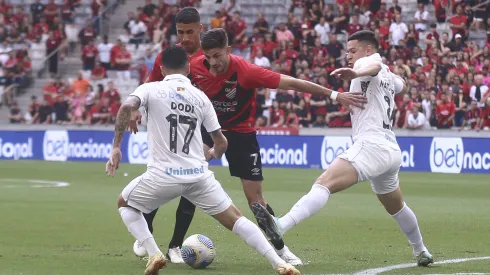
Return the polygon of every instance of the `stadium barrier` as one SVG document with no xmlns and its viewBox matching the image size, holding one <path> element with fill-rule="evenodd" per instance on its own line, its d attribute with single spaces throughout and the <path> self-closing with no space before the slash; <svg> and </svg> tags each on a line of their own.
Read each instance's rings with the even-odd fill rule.
<svg viewBox="0 0 490 275">
<path fill-rule="evenodd" d="M 106 161 L 112 149 L 113 131 L 75 130 L 15 130 L 13 131 L 0 131 L 0 160 L 9 159 L 13 160 L 26 159 L 53 161 Z M 402 150 L 402 171 L 436 172 L 443 173 L 490 173 L 490 138 L 454 137 L 428 137 L 398 136 L 397 140 Z M 260 151 L 263 167 L 272 167 L 326 169 L 338 155 L 353 145 L 351 137 L 346 135 L 311 136 L 293 135 L 259 135 Z M 125 134 L 122 144 L 123 162 L 135 164 L 146 164 L 149 154 L 146 132 L 140 132 L 135 135 Z M 212 160 L 210 165 L 224 166 L 228 165 L 225 157 L 221 160 Z"/>
</svg>

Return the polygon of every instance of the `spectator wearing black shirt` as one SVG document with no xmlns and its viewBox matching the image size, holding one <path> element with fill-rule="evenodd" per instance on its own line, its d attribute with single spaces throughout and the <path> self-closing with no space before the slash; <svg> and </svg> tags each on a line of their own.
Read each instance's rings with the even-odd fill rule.
<svg viewBox="0 0 490 275">
<path fill-rule="evenodd" d="M 398 4 L 398 0 L 393 0 L 392 8 L 391 6 L 389 9 L 389 11 L 394 15 L 395 15 L 395 11 L 400 14 L 402 13 L 402 9 Z"/>
<path fill-rule="evenodd" d="M 48 101 L 46 100 L 44 100 L 43 105 L 39 108 L 38 117 L 38 121 L 36 117 L 34 120 L 37 121 L 42 124 L 49 124 L 52 122 L 52 118 L 53 108 L 50 106 Z"/>
<path fill-rule="evenodd" d="M 10 108 L 10 112 L 8 116 L 9 121 L 13 124 L 17 124 L 24 123 L 24 119 L 21 113 L 21 111 L 17 103 L 18 102 L 13 102 Z"/>
<path fill-rule="evenodd" d="M 260 34 L 264 34 L 268 32 L 269 32 L 269 25 L 267 21 L 265 19 L 263 13 L 259 12 L 258 14 L 258 18 L 253 27 L 254 29 L 258 29 L 258 31 Z"/>
<path fill-rule="evenodd" d="M 327 50 L 330 56 L 332 56 L 337 59 L 338 58 L 342 55 L 342 52 L 344 49 L 343 45 L 339 42 L 337 40 L 337 35 L 335 34 L 330 34 L 329 38 L 329 42 L 326 47 Z"/>
<path fill-rule="evenodd" d="M 304 99 L 300 99 L 297 107 L 295 111 L 300 125 L 303 127 L 309 127 L 311 126 L 310 121 L 311 123 L 311 115 L 308 109 L 307 108 L 306 103 Z"/>
<path fill-rule="evenodd" d="M 36 0 L 36 2 L 32 4 L 31 3 L 30 9 L 34 25 L 35 24 L 40 22 L 40 19 L 43 14 L 45 7 L 45 5 L 41 3 L 41 0 Z"/>
<path fill-rule="evenodd" d="M 154 15 L 154 10 L 156 9 L 156 5 L 152 3 L 152 0 L 146 0 L 145 2 L 145 6 L 143 7 L 143 11 L 146 15 L 150 16 Z"/>
<path fill-rule="evenodd" d="M 55 123 L 58 124 L 66 124 L 71 120 L 68 115 L 68 111 L 69 107 L 68 102 L 64 99 L 63 95 L 58 95 L 56 102 L 55 102 L 53 110 L 55 114 Z"/>
</svg>

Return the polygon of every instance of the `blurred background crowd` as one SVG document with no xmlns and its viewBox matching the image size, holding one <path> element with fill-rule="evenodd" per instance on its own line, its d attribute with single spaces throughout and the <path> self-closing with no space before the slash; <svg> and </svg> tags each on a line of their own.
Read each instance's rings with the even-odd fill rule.
<svg viewBox="0 0 490 275">
<path fill-rule="evenodd" d="M 394 0 L 387 2 L 376 0 L 206 0 L 140 1 L 100 0 L 0 0 L 0 102 L 7 111 L 5 115 L 10 123 L 52 124 L 112 124 L 122 100 L 147 78 L 158 52 L 168 45 L 176 43 L 175 15 L 181 7 L 194 6 L 199 9 L 205 30 L 220 27 L 227 30 L 234 54 L 240 55 L 257 65 L 343 92 L 349 90 L 349 84 L 330 76 L 330 72 L 344 65 L 346 42 L 350 34 L 363 29 L 369 29 L 376 33 L 380 42 L 380 53 L 390 70 L 406 79 L 410 86 L 410 93 L 396 98 L 396 108 L 392 110 L 393 127 L 411 129 L 447 128 L 481 130 L 490 128 L 490 49 L 490 1 L 478 0 L 459 1 L 453 0 Z M 257 91 L 257 126 L 291 127 L 351 127 L 349 111 L 328 98 L 312 96 L 301 91 L 261 89 Z"/>
</svg>

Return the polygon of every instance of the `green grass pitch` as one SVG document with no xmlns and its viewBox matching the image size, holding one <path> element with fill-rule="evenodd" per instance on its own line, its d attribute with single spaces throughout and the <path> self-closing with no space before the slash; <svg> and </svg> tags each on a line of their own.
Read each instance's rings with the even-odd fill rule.
<svg viewBox="0 0 490 275">
<path fill-rule="evenodd" d="M 78 275 L 143 274 L 145 263 L 132 254 L 133 239 L 122 223 L 116 208 L 116 199 L 125 185 L 145 170 L 143 165 L 122 165 L 114 179 L 104 175 L 104 163 L 66 163 L 31 161 L 0 161 L 0 275 Z M 325 208 L 315 216 L 296 227 L 284 238 L 291 250 L 309 264 L 299 268 L 303 274 L 346 274 L 373 268 L 414 262 L 410 246 L 394 220 L 386 213 L 370 189 L 369 183 L 364 182 L 342 193 L 333 195 Z M 417 215 L 424 239 L 437 261 L 490 256 L 490 177 L 486 175 L 452 175 L 421 173 L 401 173 L 401 185 L 407 202 Z M 242 275 L 275 274 L 268 262 L 232 233 L 227 231 L 211 218 L 198 210 L 188 234 L 204 233 L 214 241 L 217 251 L 215 262 L 205 270 L 194 270 L 185 265 L 171 265 L 160 274 L 201 274 Z M 310 189 L 312 183 L 322 170 L 265 169 L 264 194 L 278 215 L 286 213 L 295 202 Z M 490 273 L 490 259 L 448 264 L 437 264 L 430 268 L 416 268 L 395 269 L 380 274 L 429 274 Z M 155 222 L 155 238 L 164 251 L 173 230 L 177 200 L 160 209 Z M 237 205 L 248 218 L 252 217 L 238 179 L 230 177 L 227 168 L 213 167 L 217 177 Z M 70 182 L 68 187 L 48 188 L 35 188 L 43 183 L 29 183 L 26 179 Z"/>
</svg>

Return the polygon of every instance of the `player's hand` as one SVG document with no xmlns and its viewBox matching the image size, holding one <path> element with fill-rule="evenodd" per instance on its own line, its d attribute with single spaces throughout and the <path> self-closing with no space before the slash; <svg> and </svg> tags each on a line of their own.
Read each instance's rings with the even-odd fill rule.
<svg viewBox="0 0 490 275">
<path fill-rule="evenodd" d="M 207 153 L 206 156 L 206 161 L 209 161 L 214 158 L 216 159 L 215 152 L 214 148 L 210 148 Z"/>
<path fill-rule="evenodd" d="M 106 173 L 109 177 L 110 176 L 114 177 L 115 173 L 115 169 L 116 171 L 119 167 L 120 162 L 122 158 L 122 154 L 120 150 L 120 148 L 113 148 L 113 150 L 112 150 L 108 161 L 106 164 Z"/>
<path fill-rule="evenodd" d="M 135 111 L 133 111 L 131 115 L 131 119 L 129 123 L 128 128 L 129 132 L 132 133 L 136 134 L 138 131 L 137 125 L 141 125 L 142 113 L 138 110 Z"/>
<path fill-rule="evenodd" d="M 363 93 L 359 92 L 350 92 L 348 93 L 339 93 L 336 100 L 348 109 L 349 109 L 350 111 L 352 106 L 364 109 L 364 104 L 368 103 L 367 102 L 367 98 L 363 96 Z"/>
<path fill-rule="evenodd" d="M 335 70 L 331 73 L 331 74 L 344 80 L 349 81 L 358 77 L 358 76 L 356 71 L 350 68 L 340 68 Z"/>
</svg>

